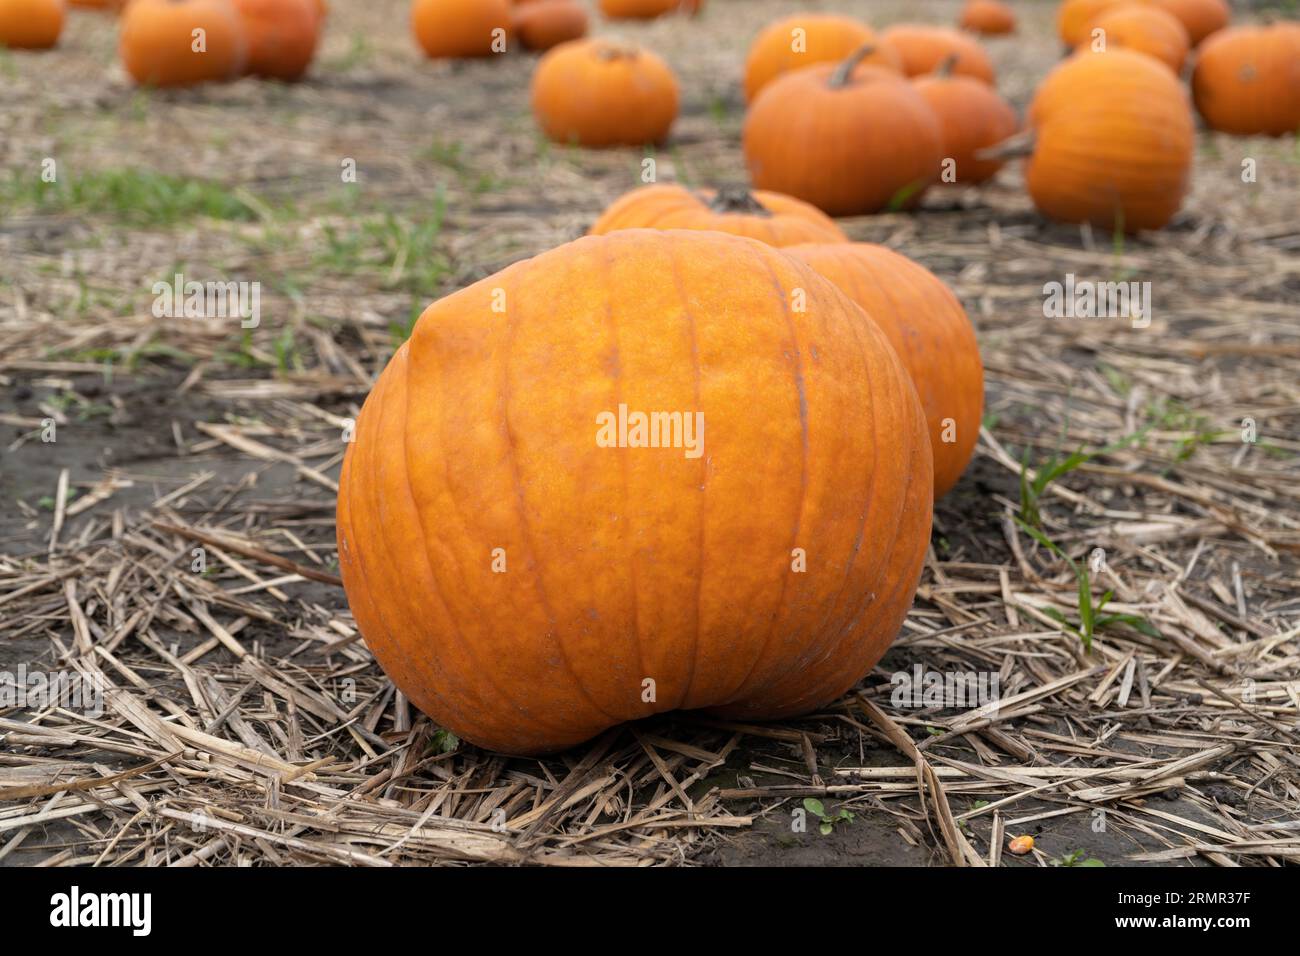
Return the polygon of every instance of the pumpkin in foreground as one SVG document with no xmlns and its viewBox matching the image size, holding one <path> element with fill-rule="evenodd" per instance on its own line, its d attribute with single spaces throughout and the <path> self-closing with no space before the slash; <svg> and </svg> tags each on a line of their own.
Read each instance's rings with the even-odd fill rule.
<svg viewBox="0 0 1300 956">
<path fill-rule="evenodd" d="M 240 75 L 247 63 L 248 46 L 239 13 L 230 0 L 132 0 L 123 9 L 120 20 L 119 54 L 126 71 L 137 84 L 161 87 L 185 86 L 204 82 L 230 80 Z M 204 49 L 195 50 L 195 33 L 198 29 L 203 31 Z"/>
<path fill-rule="evenodd" d="M 64 0 L 0 0 L 0 48 L 7 47 L 17 49 L 47 49 L 56 46 L 62 31 L 65 18 Z"/>
<path fill-rule="evenodd" d="M 1034 146 L 1025 171 L 1027 188 L 1037 208 L 1049 217 L 1068 222 L 1083 222 L 1128 232 L 1162 228 L 1177 213 L 1189 188 L 1194 146 L 1194 124 L 1188 96 L 1175 75 L 1164 64 L 1145 54 L 1114 48 L 1104 53 L 1079 52 L 1055 68 L 1041 84 L 1031 103 L 1026 124 L 1033 130 Z"/>
<path fill-rule="evenodd" d="M 859 49 L 870 47 L 872 51 L 862 60 L 897 72 L 901 70 L 901 60 L 893 50 L 881 45 L 870 28 L 854 18 L 840 15 L 811 13 L 794 15 L 774 22 L 763 29 L 752 43 L 746 59 L 744 75 L 744 93 L 747 101 L 752 101 L 763 87 L 782 74 L 822 63 L 838 63 Z"/>
<path fill-rule="evenodd" d="M 534 116 L 544 134 L 553 141 L 590 147 L 633 146 L 657 143 L 666 139 L 679 108 L 679 85 L 672 70 L 657 54 L 635 45 L 592 38 L 567 41 L 548 51 L 538 63 L 531 82 L 531 100 Z M 580 89 L 585 95 L 574 95 Z"/>
<path fill-rule="evenodd" d="M 834 243 L 790 246 L 783 251 L 805 262 L 847 294 L 884 333 L 911 376 L 925 412 L 934 459 L 934 497 L 942 497 L 957 483 L 973 454 L 983 416 L 983 369 L 974 328 L 961 304 L 947 285 L 924 266 L 883 246 L 866 243 Z"/>
<path fill-rule="evenodd" d="M 853 215 L 914 206 L 940 173 L 943 150 L 940 125 L 934 111 L 906 78 L 873 65 L 856 66 L 856 55 L 838 65 L 820 64 L 785 74 L 766 86 L 748 110 L 743 129 L 743 151 L 753 184 L 758 188 L 784 193 L 809 202 L 831 215 Z"/>
<path fill-rule="evenodd" d="M 834 221 L 812 205 L 783 194 L 734 188 L 692 191 L 676 184 L 657 184 L 633 190 L 620 197 L 605 210 L 588 231 L 590 235 L 598 235 L 629 228 L 713 230 L 751 238 L 776 246 L 815 242 L 847 242 L 847 238 Z"/>
<path fill-rule="evenodd" d="M 1192 83 L 1196 106 L 1210 128 L 1231 134 L 1276 136 L 1300 132 L 1300 23 L 1283 22 L 1270 25 L 1229 28 L 1213 35 L 1202 45 L 1197 60 Z"/>
<path fill-rule="evenodd" d="M 925 420 L 910 378 L 884 336 L 843 293 L 805 264 L 757 241 L 710 232 L 629 230 L 578 240 L 519 263 L 431 305 L 382 373 L 361 412 L 340 479 L 338 530 L 341 573 L 352 610 L 366 642 L 395 685 L 431 718 L 474 744 L 509 753 L 538 753 L 575 745 L 620 722 L 675 709 L 701 709 L 733 719 L 774 719 L 805 713 L 838 698 L 866 674 L 893 641 L 912 600 L 929 540 L 933 475 Z M 653 413 L 664 427 L 643 427 Z"/>
</svg>

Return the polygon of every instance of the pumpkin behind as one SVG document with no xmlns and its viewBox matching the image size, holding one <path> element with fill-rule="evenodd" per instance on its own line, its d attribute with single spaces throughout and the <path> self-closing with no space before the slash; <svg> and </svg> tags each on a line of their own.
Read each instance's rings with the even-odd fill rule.
<svg viewBox="0 0 1300 956">
<path fill-rule="evenodd" d="M 959 185 L 979 184 L 993 177 L 1003 165 L 1004 160 L 976 158 L 977 152 L 1004 141 L 1015 133 L 1019 124 L 1014 108 L 990 86 L 970 76 L 947 75 L 941 71 L 915 78 L 914 86 L 934 111 L 940 125 L 944 160 L 952 160 L 954 177 L 951 181 Z"/>
<path fill-rule="evenodd" d="M 544 51 L 565 42 L 583 37 L 587 34 L 588 20 L 586 10 L 574 0 L 536 0 L 517 6 L 513 12 L 514 33 L 526 49 Z"/>
<path fill-rule="evenodd" d="M 340 565 L 350 605 L 367 644 L 394 683 L 420 709 L 471 743 L 510 753 L 543 753 L 579 743 L 620 722 L 674 709 L 703 709 L 738 720 L 778 718 L 807 712 L 837 698 L 864 676 L 892 642 L 911 602 L 928 544 L 933 476 L 924 418 L 909 376 L 885 338 L 840 291 L 806 265 L 756 241 L 709 232 L 629 230 L 577 240 L 512 266 L 430 306 L 382 374 L 362 409 L 340 478 L 338 525 Z M 700 412 L 705 424 L 697 457 L 679 447 L 636 447 L 631 429 L 614 439 L 606 426 L 620 413 Z"/>
<path fill-rule="evenodd" d="M 1193 89 L 1197 108 L 1211 129 L 1239 135 L 1283 135 L 1300 132 L 1300 23 L 1278 23 L 1268 26 L 1246 26 L 1226 29 L 1208 38 L 1200 49 L 1193 77 Z"/>
<path fill-rule="evenodd" d="M 305 73 L 314 57 L 320 24 L 320 13 L 314 0 L 234 0 L 248 43 L 247 72 L 253 75 L 282 80 L 297 80 Z"/>
<path fill-rule="evenodd" d="M 864 47 L 875 46 L 864 61 L 896 71 L 901 71 L 901 62 L 893 50 L 879 44 L 876 34 L 863 23 L 850 17 L 827 14 L 798 14 L 772 23 L 763 29 L 753 42 L 747 55 L 744 73 L 744 93 L 747 101 L 752 101 L 763 87 L 782 74 L 821 63 L 837 63 Z"/>
<path fill-rule="evenodd" d="M 126 71 L 137 84 L 162 87 L 183 86 L 204 82 L 230 80 L 240 75 L 247 61 L 247 42 L 238 12 L 229 0 L 132 0 L 122 11 L 120 20 L 119 53 Z M 204 50 L 194 49 L 196 30 L 203 30 Z"/>
<path fill-rule="evenodd" d="M 884 31 L 881 38 L 883 44 L 897 53 L 901 61 L 903 73 L 910 77 L 931 73 L 948 61 L 952 61 L 951 72 L 956 75 L 968 75 L 991 85 L 995 84 L 995 72 L 991 60 L 977 41 L 957 30 L 927 25 L 902 23 L 892 26 Z"/>
<path fill-rule="evenodd" d="M 959 27 L 978 34 L 995 36 L 1016 33 L 1017 19 L 1013 9 L 998 0 L 968 0 L 959 15 Z"/>
<path fill-rule="evenodd" d="M 789 196 L 763 191 L 752 192 L 742 189 L 702 190 L 692 191 L 676 184 L 655 184 L 630 191 L 611 204 L 591 227 L 588 234 L 599 235 L 627 228 L 714 230 L 751 238 L 776 246 L 813 242 L 846 242 L 847 238 L 834 222 L 814 206 Z"/>
<path fill-rule="evenodd" d="M 16 49 L 49 49 L 57 44 L 64 25 L 65 13 L 63 0 L 0 0 L 0 46 Z"/>
<path fill-rule="evenodd" d="M 508 0 L 414 0 L 410 14 L 411 27 L 418 44 L 429 58 L 464 59 L 490 56 L 504 47 L 498 40 L 508 40 L 511 23 L 511 6 Z"/>
<path fill-rule="evenodd" d="M 805 262 L 847 294 L 883 332 L 909 372 L 916 387 L 926 417 L 934 459 L 934 496 L 941 497 L 956 484 L 972 457 L 980 429 L 983 406 L 983 371 L 976 335 L 967 314 L 948 286 L 925 267 L 883 246 L 866 243 L 794 245 L 783 251 Z"/>
<path fill-rule="evenodd" d="M 1106 49 L 1121 48 L 1147 54 L 1165 63 L 1178 75 L 1190 50 L 1190 40 L 1184 25 L 1171 14 L 1151 4 L 1121 3 L 1104 9 L 1089 25 L 1089 49 L 1095 41 L 1091 38 L 1094 31 L 1101 30 Z"/>
</svg>

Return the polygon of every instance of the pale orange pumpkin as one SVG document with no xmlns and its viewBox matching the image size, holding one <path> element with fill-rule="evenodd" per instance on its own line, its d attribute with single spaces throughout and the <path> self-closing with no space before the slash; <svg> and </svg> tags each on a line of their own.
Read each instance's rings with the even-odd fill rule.
<svg viewBox="0 0 1300 956">
<path fill-rule="evenodd" d="M 1170 13 L 1182 22 L 1188 33 L 1192 46 L 1195 47 L 1212 34 L 1228 26 L 1231 18 L 1231 12 L 1226 0 L 1143 0 Z"/>
<path fill-rule="evenodd" d="M 666 63 L 651 51 L 632 45 L 593 38 L 569 41 L 553 48 L 541 58 L 532 77 L 531 94 L 533 113 L 545 136 L 557 142 L 592 147 L 651 144 L 665 139 L 677 114 L 679 99 L 678 81 Z M 585 91 L 581 97 L 575 91 Z"/>
<path fill-rule="evenodd" d="M 1057 28 L 1060 39 L 1067 49 L 1072 49 L 1088 40 L 1092 21 L 1103 11 L 1112 6 L 1125 2 L 1125 0 L 1063 0 L 1057 10 Z"/>
<path fill-rule="evenodd" d="M 963 29 L 982 35 L 1007 35 L 1015 32 L 1017 27 L 1017 19 L 1013 10 L 1007 5 L 999 0 L 968 0 L 959 15 L 959 26 Z"/>
<path fill-rule="evenodd" d="M 1104 49 L 1121 48 L 1147 54 L 1165 63 L 1176 73 L 1180 72 L 1190 49 L 1190 39 L 1182 23 L 1171 14 L 1151 4 L 1133 3 L 1120 3 L 1103 10 L 1088 26 L 1089 38 L 1085 45 L 1088 49 L 1096 50 L 1100 44 Z"/>
<path fill-rule="evenodd" d="M 775 246 L 815 242 L 846 242 L 847 238 L 834 222 L 816 207 L 790 196 L 764 191 L 751 192 L 742 188 L 692 191 L 675 184 L 655 184 L 630 191 L 611 204 L 592 225 L 588 234 L 597 235 L 630 228 L 713 230 L 756 239 Z"/>
<path fill-rule="evenodd" d="M 914 206 L 940 174 L 943 147 L 941 129 L 933 110 L 911 83 L 899 75 L 874 65 L 853 67 L 854 57 L 838 65 L 822 64 L 787 73 L 766 86 L 751 105 L 743 127 L 743 148 L 750 177 L 756 187 L 796 196 L 832 215 L 853 215 Z"/>
<path fill-rule="evenodd" d="M 344 460 L 338 500 L 338 554 L 349 603 L 368 648 L 408 700 L 464 740 L 505 753 L 544 753 L 581 743 L 614 724 L 676 709 L 702 710 L 731 720 L 777 719 L 809 712 L 836 700 L 866 674 L 893 641 L 910 606 L 929 542 L 934 469 L 924 415 L 907 371 L 882 332 L 842 292 L 807 265 L 760 242 L 712 232 L 628 230 L 578 240 L 525 260 L 431 305 L 387 366 L 365 403 Z"/>
<path fill-rule="evenodd" d="M 652 19 L 678 10 L 681 0 L 599 0 L 599 6 L 604 16 L 610 19 Z"/>
<path fill-rule="evenodd" d="M 253 75 L 283 80 L 295 80 L 302 77 L 314 57 L 321 18 L 315 0 L 234 0 L 248 44 L 247 72 Z"/>
<path fill-rule="evenodd" d="M 953 60 L 951 71 L 956 75 L 968 75 L 991 85 L 995 83 L 995 71 L 991 60 L 977 41 L 957 30 L 929 25 L 902 23 L 890 27 L 881 34 L 881 44 L 891 49 L 900 57 L 903 73 L 910 77 L 930 73 L 949 60 Z"/>
<path fill-rule="evenodd" d="M 939 121 L 945 162 L 951 161 L 951 176 L 940 176 L 940 182 L 967 185 L 983 182 L 995 175 L 1003 164 L 1003 160 L 977 158 L 976 153 L 1006 140 L 1016 132 L 1019 122 L 1014 108 L 989 85 L 973 77 L 953 75 L 947 71 L 946 64 L 936 72 L 918 77 L 912 83 L 931 107 Z"/>
<path fill-rule="evenodd" d="M 972 457 L 981 424 L 983 404 L 983 370 L 976 335 L 967 314 L 948 286 L 925 267 L 883 246 L 866 243 L 835 243 L 789 246 L 783 251 L 804 261 L 848 295 L 883 332 L 909 372 L 925 412 L 934 460 L 934 497 L 944 496 L 957 482 Z"/>
<path fill-rule="evenodd" d="M 872 51 L 863 58 L 865 62 L 901 72 L 901 61 L 893 50 L 880 44 L 874 32 L 864 24 L 850 17 L 825 14 L 798 14 L 772 23 L 763 29 L 753 42 L 747 56 L 744 74 L 744 92 L 747 101 L 751 101 L 765 85 L 784 73 L 822 63 L 838 63 L 861 48 L 872 47 Z"/>
<path fill-rule="evenodd" d="M 1245 26 L 1226 29 L 1209 37 L 1199 50 L 1193 78 L 1193 89 L 1197 108 L 1210 128 L 1233 134 L 1278 136 L 1300 132 L 1300 23 L 1282 22 L 1264 26 Z"/>
<path fill-rule="evenodd" d="M 230 0 L 131 0 L 121 14 L 119 52 L 124 68 L 137 84 L 166 87 L 233 79 L 241 74 L 247 61 L 247 42 L 238 12 Z"/>
<path fill-rule="evenodd" d="M 0 46 L 16 49 L 49 49 L 57 44 L 64 25 L 65 13 L 63 0 L 0 0 Z"/>
<path fill-rule="evenodd" d="M 1164 64 L 1147 55 L 1121 48 L 1101 53 L 1079 52 L 1057 66 L 1041 84 L 1030 106 L 1027 123 L 1034 131 L 1035 143 L 1025 171 L 1026 185 L 1036 206 L 1049 217 L 1071 222 L 1090 222 L 1105 228 L 1132 231 L 1163 228 L 1179 209 L 1189 187 L 1195 134 L 1189 98 L 1177 78 Z"/>
<path fill-rule="evenodd" d="M 414 0 L 411 9 L 411 26 L 416 40 L 427 56 L 437 59 L 463 59 L 491 56 L 508 48 L 511 23 L 511 6 L 508 0 Z"/>
</svg>

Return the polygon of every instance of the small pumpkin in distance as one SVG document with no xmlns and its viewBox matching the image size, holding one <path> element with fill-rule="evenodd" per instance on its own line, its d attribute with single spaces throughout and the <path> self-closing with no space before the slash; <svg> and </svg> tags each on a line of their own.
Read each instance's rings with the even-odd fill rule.
<svg viewBox="0 0 1300 956">
<path fill-rule="evenodd" d="M 1231 27 L 1209 37 L 1199 49 L 1192 84 L 1196 107 L 1211 129 L 1231 134 L 1280 136 L 1300 132 L 1300 22 L 1280 22 L 1269 25 Z"/>
<path fill-rule="evenodd" d="M 983 369 L 974 328 L 960 302 L 945 283 L 924 266 L 884 246 L 861 242 L 789 246 L 783 251 L 807 263 L 857 303 L 885 335 L 912 377 L 926 417 L 934 463 L 934 494 L 937 499 L 951 490 L 966 468 L 975 450 L 983 412 Z"/>
<path fill-rule="evenodd" d="M 692 191 L 675 184 L 656 184 L 635 189 L 623 195 L 607 208 L 590 228 L 588 235 L 599 235 L 630 228 L 713 230 L 755 239 L 777 247 L 814 242 L 846 242 L 847 238 L 834 221 L 814 206 L 792 197 L 770 192 L 746 190 L 742 187 Z"/>
<path fill-rule="evenodd" d="M 65 13 L 63 0 L 0 0 L 0 47 L 34 50 L 52 48 L 57 44 L 64 25 Z"/>
<path fill-rule="evenodd" d="M 997 0 L 968 0 L 959 15 L 959 26 L 963 29 L 982 35 L 998 36 L 1015 33 L 1017 28 L 1017 18 L 1014 12 L 1008 5 Z"/>
<path fill-rule="evenodd" d="M 743 149 L 752 182 L 758 188 L 795 196 L 834 216 L 872 213 L 888 208 L 911 208 L 940 174 L 943 147 L 938 118 L 920 93 L 903 76 L 873 65 L 857 65 L 858 53 L 838 65 L 821 64 L 785 74 L 766 86 L 750 107 L 743 126 Z"/>
<path fill-rule="evenodd" d="M 410 15 L 411 28 L 418 44 L 428 57 L 436 59 L 464 59 L 490 56 L 507 49 L 511 20 L 511 6 L 509 0 L 413 0 Z"/>
<path fill-rule="evenodd" d="M 1171 14 L 1182 22 L 1189 35 L 1191 45 L 1195 47 L 1212 34 L 1227 27 L 1231 18 L 1231 12 L 1226 0 L 1143 0 Z"/>
<path fill-rule="evenodd" d="M 968 75 L 991 85 L 995 83 L 995 71 L 991 60 L 977 41 L 955 29 L 921 24 L 902 23 L 890 27 L 882 33 L 881 42 L 900 56 L 903 74 L 910 77 L 931 73 L 948 60 L 955 57 L 951 70 L 956 75 Z"/>
<path fill-rule="evenodd" d="M 679 89 L 675 74 L 661 58 L 647 49 L 597 38 L 568 41 L 547 51 L 538 63 L 531 82 L 531 99 L 534 116 L 546 136 L 555 142 L 591 147 L 628 146 L 656 143 L 665 140 L 678 111 Z M 573 95 L 576 90 L 587 91 L 585 96 Z"/>
<path fill-rule="evenodd" d="M 827 14 L 799 14 L 771 23 L 761 31 L 752 44 L 747 55 L 744 72 L 744 93 L 747 101 L 752 101 L 766 84 L 784 73 L 821 63 L 838 63 L 862 48 L 872 48 L 863 61 L 901 72 L 901 61 L 892 50 L 880 44 L 874 32 L 864 24 L 851 17 Z"/>
<path fill-rule="evenodd" d="M 305 74 L 315 54 L 320 18 L 315 0 L 234 0 L 248 44 L 247 72 L 253 75 L 288 81 L 299 79 Z"/>
<path fill-rule="evenodd" d="M 120 20 L 119 54 L 126 71 L 137 84 L 161 87 L 185 86 L 205 82 L 231 80 L 241 74 L 247 61 L 247 43 L 239 13 L 229 0 L 133 0 L 123 9 Z M 196 50 L 195 30 L 202 30 L 203 49 Z"/>
<path fill-rule="evenodd" d="M 1004 164 L 1004 160 L 977 158 L 976 153 L 1005 141 L 1018 131 L 1019 122 L 1014 108 L 989 85 L 972 77 L 951 74 L 950 60 L 933 73 L 917 77 L 912 82 L 917 90 L 932 108 L 939 122 L 945 165 L 951 160 L 951 176 L 941 174 L 940 182 L 967 185 L 977 184 L 992 178 Z"/>
<path fill-rule="evenodd" d="M 808 266 L 760 242 L 713 232 L 628 230 L 582 238 L 511 266 L 428 307 L 365 401 L 340 475 L 337 519 L 340 568 L 350 606 L 370 651 L 409 701 L 462 739 L 504 753 L 544 753 L 577 744 L 618 723 L 676 709 L 702 710 L 730 720 L 774 719 L 806 713 L 838 698 L 866 674 L 894 640 L 910 605 L 929 543 L 933 466 L 924 416 L 909 376 L 885 337 L 842 292 Z M 706 423 L 698 451 L 598 438 L 620 405 L 628 414 L 677 411 Z M 806 551 L 796 571 L 791 552 Z"/>
<path fill-rule="evenodd" d="M 617 20 L 624 19 L 643 20 L 652 19 L 672 13 L 682 7 L 682 0 L 599 0 L 599 6 L 603 15 L 608 19 Z"/>
<path fill-rule="evenodd" d="M 1035 204 L 1046 216 L 1068 222 L 1089 222 L 1102 227 L 1130 232 L 1163 227 L 1178 212 L 1189 186 L 1195 136 L 1194 124 L 1188 97 L 1177 77 L 1163 64 L 1152 57 L 1129 50 L 1115 49 L 1099 54 L 1081 50 L 1059 65 L 1043 80 L 1030 105 L 1027 121 L 1035 141 L 1025 169 L 1026 186 Z"/>
<path fill-rule="evenodd" d="M 128 0 L 68 0 L 67 5 L 71 7 L 118 12 L 125 4 Z"/>
<path fill-rule="evenodd" d="M 1123 0 L 1064 0 L 1057 9 L 1057 32 L 1064 46 L 1070 51 L 1089 40 L 1092 21 L 1107 8 L 1126 2 Z"/>
<path fill-rule="evenodd" d="M 1120 3 L 1103 10 L 1088 26 L 1089 38 L 1085 47 L 1095 51 L 1100 43 L 1104 45 L 1104 49 L 1121 48 L 1147 54 L 1165 63 L 1176 73 L 1180 73 L 1190 49 L 1190 39 L 1182 23 L 1171 14 L 1151 4 L 1131 3 Z"/>
<path fill-rule="evenodd" d="M 536 51 L 544 51 L 565 42 L 586 36 L 588 26 L 588 18 L 585 8 L 574 0 L 535 0 L 515 7 L 513 14 L 513 25 L 515 34 L 524 48 Z"/>
</svg>

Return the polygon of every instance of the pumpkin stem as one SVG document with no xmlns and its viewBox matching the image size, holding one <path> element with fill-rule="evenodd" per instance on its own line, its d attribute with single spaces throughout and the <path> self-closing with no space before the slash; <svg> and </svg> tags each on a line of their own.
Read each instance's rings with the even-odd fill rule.
<svg viewBox="0 0 1300 956">
<path fill-rule="evenodd" d="M 941 63 L 933 70 L 934 74 L 942 78 L 947 78 L 951 77 L 960 58 L 960 54 L 955 52 L 947 55 Z"/>
<path fill-rule="evenodd" d="M 864 60 L 875 52 L 875 44 L 866 44 L 855 51 L 847 58 L 838 65 L 828 80 L 828 85 L 833 89 L 841 88 L 848 83 L 855 68 Z"/>
<path fill-rule="evenodd" d="M 1017 157 L 1024 157 L 1032 154 L 1036 140 L 1036 130 L 1028 129 L 1015 134 L 1001 142 L 979 150 L 975 151 L 974 158 L 981 161 L 1002 160 Z"/>
<path fill-rule="evenodd" d="M 723 213 L 740 213 L 764 216 L 771 216 L 770 212 L 757 200 L 745 185 L 728 185 L 719 187 L 707 204 L 711 211 Z"/>
</svg>

